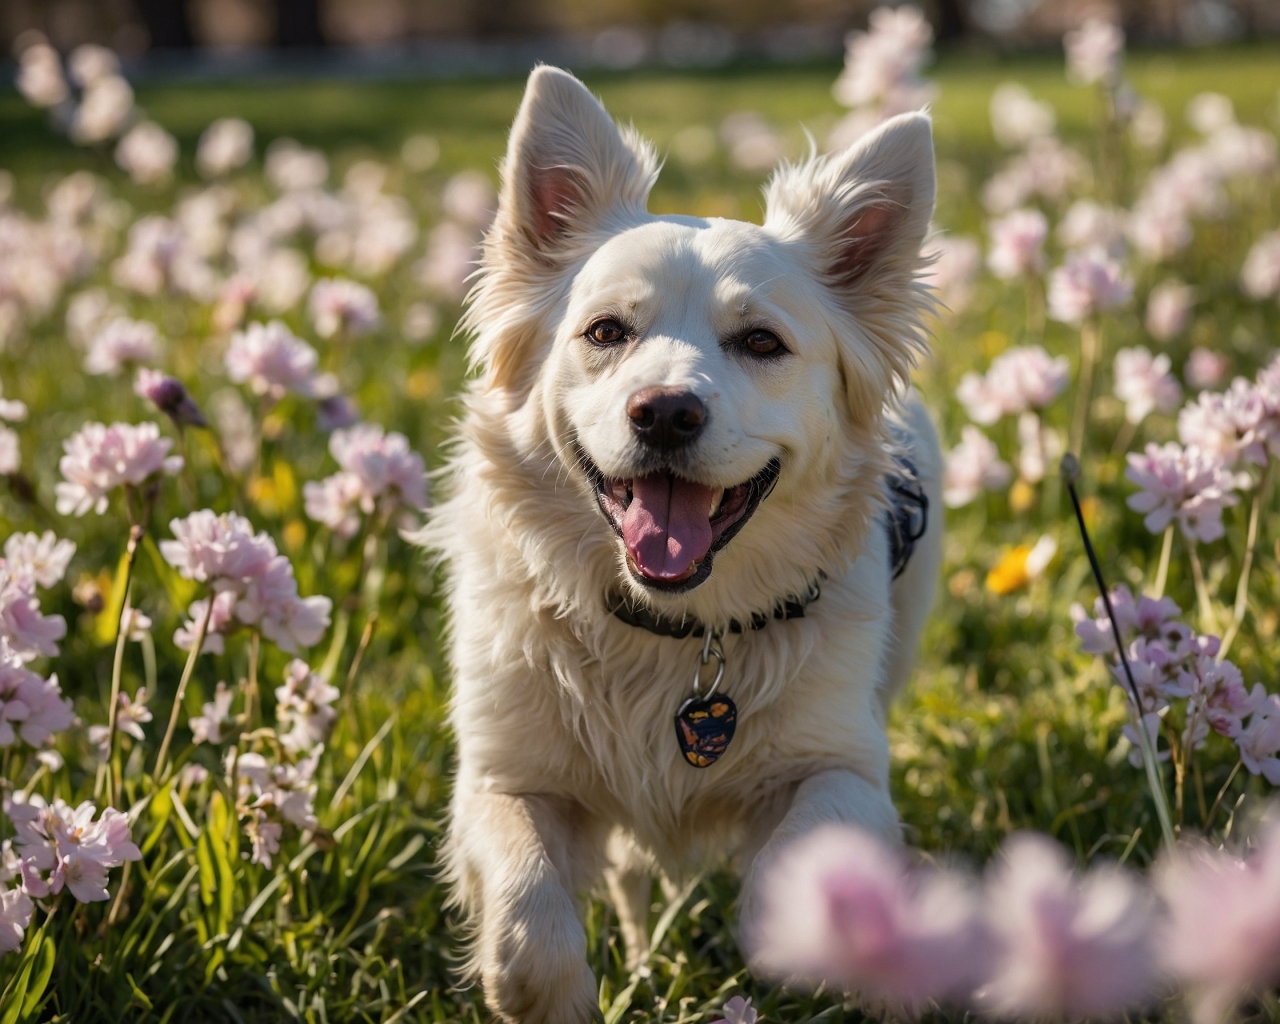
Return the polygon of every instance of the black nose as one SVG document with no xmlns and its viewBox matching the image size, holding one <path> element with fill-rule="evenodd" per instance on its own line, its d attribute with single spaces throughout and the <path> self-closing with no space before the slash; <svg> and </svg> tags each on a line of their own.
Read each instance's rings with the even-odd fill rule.
<svg viewBox="0 0 1280 1024">
<path fill-rule="evenodd" d="M 707 421 L 707 410 L 702 401 L 692 392 L 680 389 L 654 386 L 639 390 L 628 399 L 626 410 L 635 438 L 647 446 L 662 450 L 673 450 L 689 444 L 699 436 Z"/>
</svg>

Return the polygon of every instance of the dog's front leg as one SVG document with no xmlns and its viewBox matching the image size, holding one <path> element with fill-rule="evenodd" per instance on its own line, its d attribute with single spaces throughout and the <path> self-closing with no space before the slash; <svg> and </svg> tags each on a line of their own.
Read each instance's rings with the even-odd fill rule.
<svg viewBox="0 0 1280 1024">
<path fill-rule="evenodd" d="M 504 1021 L 523 1024 L 580 1024 L 599 1014 L 594 977 L 586 961 L 586 938 L 574 896 L 595 866 L 585 862 L 600 845 L 581 811 L 569 801 L 545 796 L 472 792 L 455 795 L 450 843 L 454 874 L 478 924 L 473 968 L 482 980 L 487 1005 Z"/>
<path fill-rule="evenodd" d="M 887 783 L 875 784 L 851 770 L 833 769 L 810 776 L 798 785 L 780 822 L 773 815 L 764 827 L 776 823 L 746 871 L 737 906 L 738 932 L 749 952 L 761 905 L 761 887 L 778 854 L 789 844 L 824 824 L 841 824 L 855 826 L 896 844 L 900 839 L 899 819 L 888 792 Z"/>
</svg>

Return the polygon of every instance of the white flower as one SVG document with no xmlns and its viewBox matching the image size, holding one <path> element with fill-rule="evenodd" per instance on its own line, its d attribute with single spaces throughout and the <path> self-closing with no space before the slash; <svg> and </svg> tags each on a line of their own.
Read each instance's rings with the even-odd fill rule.
<svg viewBox="0 0 1280 1024">
<path fill-rule="evenodd" d="M 947 507 L 961 507 L 971 502 L 985 490 L 997 490 L 1007 486 L 1012 476 L 1011 468 L 1000 459 L 995 445 L 977 427 L 967 425 L 962 429 L 962 442 L 947 454 L 943 479 L 943 499 Z"/>
<path fill-rule="evenodd" d="M 1192 97 L 1186 104 L 1185 113 L 1187 123 L 1200 134 L 1207 136 L 1219 129 L 1235 123 L 1234 103 L 1229 98 L 1219 93 L 1209 92 L 1201 92 Z"/>
<path fill-rule="evenodd" d="M 145 364 L 157 362 L 161 355 L 161 341 L 158 329 L 152 322 L 118 317 L 111 320 L 93 334 L 90 340 L 85 362 L 85 371 L 91 374 L 115 376 L 132 364 Z"/>
<path fill-rule="evenodd" d="M 54 586 L 63 579 L 70 561 L 76 549 L 75 542 L 64 539 L 60 541 L 52 531 L 46 531 L 42 536 L 32 533 L 12 534 L 4 544 L 4 569 L 17 579 L 29 575 L 36 585 L 46 588 Z"/>
<path fill-rule="evenodd" d="M 918 74 L 930 56 L 929 48 L 933 35 L 932 29 L 918 7 L 908 4 L 896 8 L 880 7 L 871 12 L 868 31 L 851 33 L 846 40 L 845 67 L 832 89 L 837 101 L 848 107 L 860 107 L 884 101 L 902 84 L 916 84 Z"/>
<path fill-rule="evenodd" d="M 19 90 L 30 104 L 37 107 L 54 107 L 64 102 L 69 96 L 68 86 L 63 76 L 60 58 L 56 50 L 46 43 L 36 43 L 23 50 L 19 57 L 19 70 L 16 83 Z"/>
<path fill-rule="evenodd" d="M 1025 87 L 1015 82 L 1007 82 L 995 88 L 990 101 L 989 109 L 992 128 L 998 144 L 1009 149 L 1016 149 L 1024 146 L 1036 139 L 1052 135 L 1056 125 L 1056 117 L 1052 106 L 1044 102 L 1036 101 Z"/>
<path fill-rule="evenodd" d="M 88 85 L 82 94 L 81 103 L 73 118 L 70 129 L 70 135 L 73 141 L 86 145 L 100 143 L 118 134 L 124 127 L 133 111 L 134 93 L 128 82 L 118 75 L 109 75 Z"/>
<path fill-rule="evenodd" d="M 54 487 L 58 514 L 82 516 L 90 510 L 100 514 L 106 511 L 109 492 L 122 485 L 138 486 L 159 473 L 176 474 L 184 464 L 181 456 L 168 456 L 173 440 L 160 437 L 158 425 L 151 423 L 135 425 L 116 423 L 108 427 L 100 423 L 88 423 L 63 443 L 65 453 L 58 464 L 64 480 Z"/>
<path fill-rule="evenodd" d="M 115 157 L 117 164 L 128 173 L 134 182 L 141 185 L 157 184 L 169 180 L 178 157 L 178 145 L 176 139 L 155 122 L 147 121 L 135 126 L 123 136 L 116 148 Z"/>
<path fill-rule="evenodd" d="M 281 742 L 286 750 L 295 753 L 309 750 L 326 738 L 338 712 L 331 706 L 339 695 L 338 689 L 326 682 L 302 660 L 295 659 L 286 666 L 284 684 L 275 691 L 277 702 L 276 714 L 280 727 Z"/>
<path fill-rule="evenodd" d="M 127 816 L 113 808 L 106 808 L 95 822 L 96 807 L 87 801 L 74 808 L 57 798 L 49 808 L 34 803 L 11 803 L 8 812 L 17 832 L 17 849 L 24 861 L 24 885 L 34 895 L 58 894 L 66 886 L 79 902 L 105 901 L 109 896 L 106 890 L 107 870 L 141 858 L 141 852 L 132 841 Z M 51 872 L 47 880 L 41 879 L 37 872 Z M 44 891 L 33 891 L 37 886 Z"/>
<path fill-rule="evenodd" d="M 230 710 L 235 697 L 235 692 L 227 688 L 224 682 L 218 681 L 213 701 L 204 703 L 201 715 L 190 718 L 188 724 L 191 730 L 193 743 L 198 744 L 204 743 L 219 744 L 224 740 L 223 728 L 231 722 Z"/>
<path fill-rule="evenodd" d="M 201 135 L 196 152 L 196 168 L 204 178 L 221 177 L 247 164 L 253 153 L 254 132 L 250 124 L 239 118 L 221 118 L 211 123 Z"/>
<path fill-rule="evenodd" d="M 75 82 L 83 87 L 88 87 L 110 76 L 119 74 L 120 68 L 119 60 L 111 50 L 103 46 L 91 43 L 78 46 L 70 55 L 68 63 L 71 77 Z"/>
<path fill-rule="evenodd" d="M 1136 347 L 1118 350 L 1115 358 L 1114 383 L 1116 397 L 1125 403 L 1125 417 L 1130 424 L 1140 424 L 1154 409 L 1166 414 L 1174 411 L 1181 399 L 1181 387 L 1170 371 L 1171 361 L 1165 353 L 1154 357 L 1147 348 Z"/>
<path fill-rule="evenodd" d="M 1096 17 L 1089 17 L 1079 29 L 1066 33 L 1063 41 L 1066 52 L 1069 78 L 1077 84 L 1103 83 L 1111 86 L 1118 82 L 1125 41 L 1124 31 L 1112 22 Z"/>
<path fill-rule="evenodd" d="M 323 185 L 329 174 L 328 161 L 320 151 L 305 148 L 291 138 L 275 139 L 267 148 L 264 171 L 268 181 L 278 190 L 288 193 L 316 189 Z"/>
<path fill-rule="evenodd" d="M 1271 297 L 1280 292 L 1280 229 L 1264 235 L 1250 248 L 1240 273 L 1241 287 L 1248 297 L 1259 300 Z"/>
<path fill-rule="evenodd" d="M 992 242 L 987 261 L 989 269 L 1000 279 L 1010 280 L 1043 270 L 1044 259 L 1043 246 L 1048 233 L 1047 220 L 1040 211 L 1032 209 L 1014 210 L 1006 216 L 992 221 L 989 226 Z"/>
<path fill-rule="evenodd" d="M 1127 303 L 1132 295 L 1134 285 L 1125 275 L 1122 266 L 1103 251 L 1095 249 L 1068 255 L 1064 265 L 1054 270 L 1050 278 L 1047 297 L 1049 317 L 1068 324 L 1079 325 L 1091 314 L 1116 308 Z"/>
</svg>

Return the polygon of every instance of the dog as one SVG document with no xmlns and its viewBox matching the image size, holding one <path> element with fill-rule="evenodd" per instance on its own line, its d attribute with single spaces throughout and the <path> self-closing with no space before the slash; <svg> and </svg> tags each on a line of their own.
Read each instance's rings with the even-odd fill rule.
<svg viewBox="0 0 1280 1024">
<path fill-rule="evenodd" d="M 909 674 L 941 562 L 941 457 L 933 427 L 908 377 L 926 348 L 925 318 L 933 301 L 918 277 L 936 189 L 930 119 L 922 112 L 894 117 L 849 150 L 782 167 L 768 184 L 764 224 L 647 213 L 658 164 L 651 146 L 612 121 L 598 100 L 571 74 L 544 65 L 533 70 L 508 143 L 499 202 L 464 319 L 473 371 L 442 480 L 445 494 L 421 535 L 445 565 L 457 764 L 444 862 L 454 895 L 475 927 L 470 969 L 500 1019 L 530 1023 L 587 1021 L 599 1014 L 579 900 L 604 875 L 632 966 L 644 962 L 654 873 L 668 879 L 730 854 L 745 874 L 737 909 L 740 934 L 749 935 L 765 870 L 785 844 L 825 822 L 847 822 L 892 839 L 900 829 L 888 786 L 887 706 Z"/>
</svg>

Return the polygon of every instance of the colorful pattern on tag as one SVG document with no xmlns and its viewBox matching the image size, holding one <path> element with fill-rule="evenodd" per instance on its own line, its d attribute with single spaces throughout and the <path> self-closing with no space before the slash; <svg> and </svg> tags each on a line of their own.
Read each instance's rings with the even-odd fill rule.
<svg viewBox="0 0 1280 1024">
<path fill-rule="evenodd" d="M 722 694 L 714 693 L 707 697 L 692 697 L 682 704 L 675 717 L 675 729 L 682 753 L 687 763 L 698 768 L 708 767 L 723 755 L 732 739 L 736 728 L 737 709 L 732 699 Z"/>
</svg>

